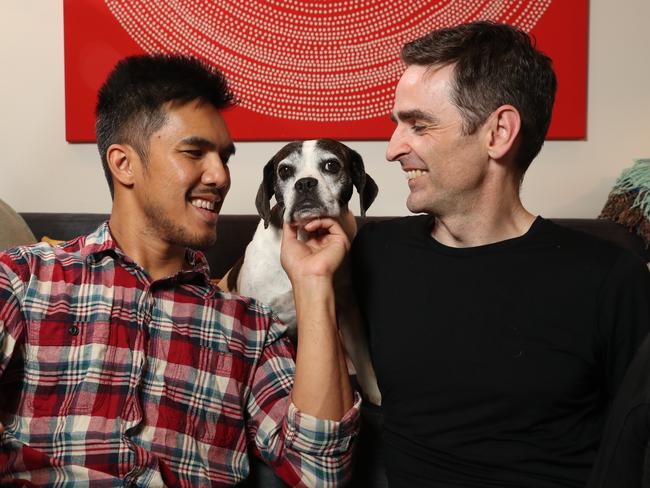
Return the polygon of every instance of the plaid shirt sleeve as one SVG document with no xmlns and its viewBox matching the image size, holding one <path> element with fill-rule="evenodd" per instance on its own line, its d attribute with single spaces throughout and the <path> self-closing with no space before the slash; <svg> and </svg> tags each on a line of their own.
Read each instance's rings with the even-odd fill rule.
<svg viewBox="0 0 650 488">
<path fill-rule="evenodd" d="M 264 349 L 252 381 L 251 393 L 248 400 L 249 422 L 249 435 L 258 454 L 275 470 L 276 474 L 291 486 L 310 487 L 327 487 L 342 486 L 349 476 L 352 457 L 352 445 L 358 431 L 359 420 L 360 396 L 356 394 L 355 403 L 341 421 L 319 419 L 299 411 L 291 401 L 291 396 L 295 367 L 293 347 L 284 334 L 286 326 L 273 320 L 268 328 Z"/>
<path fill-rule="evenodd" d="M 24 330 L 25 322 L 21 311 L 19 297 L 23 290 L 25 282 L 28 278 L 29 272 L 26 260 L 20 253 L 20 249 L 13 249 L 11 254 L 4 252 L 0 253 L 0 377 L 4 372 L 11 359 L 17 343 Z"/>
</svg>

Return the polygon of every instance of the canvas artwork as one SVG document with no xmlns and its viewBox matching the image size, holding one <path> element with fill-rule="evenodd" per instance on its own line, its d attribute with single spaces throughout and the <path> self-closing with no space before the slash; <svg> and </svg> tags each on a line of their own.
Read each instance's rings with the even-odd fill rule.
<svg viewBox="0 0 650 488">
<path fill-rule="evenodd" d="M 553 59 L 559 82 L 557 99 L 549 134 L 551 139 L 584 139 L 586 135 L 586 101 L 588 0 L 503 0 L 499 1 L 455 0 L 423 1 L 415 0 L 138 0 L 64 0 L 65 67 L 66 83 L 66 139 L 72 142 L 94 142 L 94 105 L 98 88 L 115 63 L 124 56 L 142 53 L 186 53 L 200 57 L 224 71 L 240 103 L 224 115 L 234 138 L 239 141 L 304 139 L 318 137 L 329 137 L 345 140 L 384 140 L 390 137 L 394 125 L 389 119 L 395 86 L 403 69 L 399 56 L 400 46 L 434 29 L 474 20 L 487 19 L 519 26 L 536 39 L 538 47 Z"/>
</svg>

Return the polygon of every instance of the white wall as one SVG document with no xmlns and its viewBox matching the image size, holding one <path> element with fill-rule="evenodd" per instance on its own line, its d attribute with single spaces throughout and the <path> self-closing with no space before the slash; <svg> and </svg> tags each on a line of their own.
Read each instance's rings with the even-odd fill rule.
<svg viewBox="0 0 650 488">
<path fill-rule="evenodd" d="M 0 0 L 0 197 L 19 211 L 84 212 L 110 212 L 110 200 L 95 146 L 88 144 L 69 144 L 65 142 L 64 131 L 63 14 L 62 0 Z M 622 169 L 631 165 L 634 158 L 650 156 L 650 2 L 646 0 L 627 0 L 623 2 L 591 0 L 590 11 L 588 141 L 552 141 L 547 143 L 529 171 L 523 189 L 523 201 L 531 211 L 551 217 L 596 217 L 603 205 L 612 185 Z M 240 143 L 231 167 L 233 186 L 222 212 L 238 214 L 255 212 L 253 201 L 264 163 L 283 143 Z M 363 155 L 368 170 L 380 185 L 380 196 L 368 213 L 375 215 L 401 215 L 407 213 L 404 203 L 407 192 L 406 183 L 396 164 L 386 163 L 384 156 L 386 142 L 355 142 L 349 144 Z"/>
</svg>

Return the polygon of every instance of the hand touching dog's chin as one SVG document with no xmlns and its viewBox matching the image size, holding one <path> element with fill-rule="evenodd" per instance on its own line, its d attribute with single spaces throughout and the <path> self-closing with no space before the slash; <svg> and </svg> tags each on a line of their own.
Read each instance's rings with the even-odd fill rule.
<svg viewBox="0 0 650 488">
<path fill-rule="evenodd" d="M 310 207 L 306 207 L 293 211 L 290 215 L 289 223 L 298 227 L 298 228 L 302 228 L 309 222 L 315 219 L 323 217 L 327 217 L 332 216 L 322 208 Z"/>
</svg>

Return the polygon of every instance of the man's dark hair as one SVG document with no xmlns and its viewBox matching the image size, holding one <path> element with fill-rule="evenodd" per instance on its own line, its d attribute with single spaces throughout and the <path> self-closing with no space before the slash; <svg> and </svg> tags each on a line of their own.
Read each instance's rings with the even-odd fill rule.
<svg viewBox="0 0 650 488">
<path fill-rule="evenodd" d="M 516 27 L 484 21 L 480 21 L 434 31 L 405 45 L 401 54 L 403 61 L 408 65 L 432 66 L 437 65 L 454 65 L 452 87 L 452 101 L 459 110 L 463 120 L 463 130 L 465 134 L 472 134 L 483 124 L 494 110 L 505 104 L 513 105 L 521 115 L 520 144 L 515 160 L 521 178 L 542 147 L 550 122 L 557 84 L 551 59 L 536 49 L 528 34 Z"/>
<path fill-rule="evenodd" d="M 109 186 L 112 198 L 114 194 L 113 179 L 107 161 L 107 149 L 112 144 L 118 143 L 131 145 L 144 163 L 148 160 L 149 141 L 152 134 L 164 125 L 166 118 L 165 104 L 172 102 L 183 104 L 193 101 L 209 104 L 220 110 L 234 104 L 234 98 L 222 73 L 210 65 L 190 56 L 180 55 L 142 55 L 129 57 L 119 61 L 100 89 L 96 109 L 96 136 L 103 167 Z"/>
</svg>

